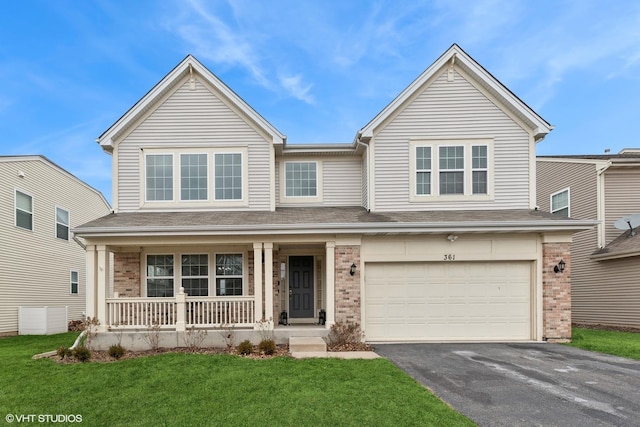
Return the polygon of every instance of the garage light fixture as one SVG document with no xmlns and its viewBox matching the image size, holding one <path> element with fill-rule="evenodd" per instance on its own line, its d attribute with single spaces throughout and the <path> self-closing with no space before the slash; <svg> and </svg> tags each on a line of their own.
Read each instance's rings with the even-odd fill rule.
<svg viewBox="0 0 640 427">
<path fill-rule="evenodd" d="M 558 264 L 554 267 L 554 272 L 557 273 L 563 273 L 565 269 L 566 263 L 561 259 Z"/>
<path fill-rule="evenodd" d="M 355 275 L 356 271 L 356 267 L 357 267 L 355 263 L 352 263 L 351 267 L 350 268 L 350 275 L 353 276 Z"/>
</svg>

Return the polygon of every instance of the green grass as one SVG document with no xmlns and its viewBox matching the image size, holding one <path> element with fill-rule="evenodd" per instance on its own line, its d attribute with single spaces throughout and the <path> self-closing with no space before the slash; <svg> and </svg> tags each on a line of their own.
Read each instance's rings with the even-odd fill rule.
<svg viewBox="0 0 640 427">
<path fill-rule="evenodd" d="M 283 357 L 266 360 L 253 360 L 229 355 L 165 354 L 110 363 L 60 364 L 48 359 L 32 360 L 32 355 L 72 344 L 77 334 L 70 333 L 53 336 L 25 336 L 0 339 L 0 420 L 7 414 L 81 414 L 84 426 L 151 426 L 234 425 L 303 426 L 307 425 L 356 426 L 457 426 L 474 425 L 471 421 L 453 410 L 387 360 L 292 359 Z"/>
<path fill-rule="evenodd" d="M 572 328 L 572 341 L 569 345 L 579 348 L 628 358 L 633 359 L 640 360 L 640 333 L 610 331 L 579 328 Z"/>
</svg>

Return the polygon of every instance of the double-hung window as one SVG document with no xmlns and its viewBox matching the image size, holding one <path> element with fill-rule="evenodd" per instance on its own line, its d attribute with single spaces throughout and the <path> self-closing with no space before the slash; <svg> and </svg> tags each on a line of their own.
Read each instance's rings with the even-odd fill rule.
<svg viewBox="0 0 640 427">
<path fill-rule="evenodd" d="M 181 257 L 181 266 L 182 286 L 186 294 L 190 296 L 208 296 L 209 279 L 208 266 L 208 254 L 183 254 Z"/>
<path fill-rule="evenodd" d="M 174 293 L 174 255 L 147 255 L 147 276 L 146 280 L 147 290 L 147 297 L 173 297 Z"/>
<path fill-rule="evenodd" d="M 173 154 L 148 154 L 146 157 L 145 175 L 146 179 L 146 200 L 154 202 L 159 201 L 174 201 L 173 193 L 174 189 L 173 178 Z"/>
<path fill-rule="evenodd" d="M 206 201 L 208 198 L 208 158 L 207 154 L 180 154 L 180 197 L 182 201 Z"/>
<path fill-rule="evenodd" d="M 438 197 L 444 197 L 451 198 L 487 196 L 491 194 L 491 178 L 492 168 L 491 157 L 493 141 L 485 139 L 481 140 L 476 139 L 467 141 L 450 141 L 446 140 L 438 141 L 411 141 L 410 146 L 411 184 L 410 201 L 415 202 L 433 201 Z"/>
<path fill-rule="evenodd" d="M 69 212 L 64 209 L 56 207 L 55 211 L 56 215 L 56 237 L 63 240 L 69 240 Z"/>
<path fill-rule="evenodd" d="M 215 200 L 242 200 L 243 196 L 242 191 L 243 188 L 242 153 L 215 153 Z"/>
<path fill-rule="evenodd" d="M 567 188 L 558 192 L 551 194 L 551 213 L 555 213 L 561 216 L 566 217 L 570 217 L 570 192 L 569 188 Z"/>
<path fill-rule="evenodd" d="M 16 190 L 15 195 L 15 222 L 16 226 L 29 230 L 33 230 L 33 198 L 29 195 L 20 191 Z"/>
<path fill-rule="evenodd" d="M 77 271 L 71 271 L 70 274 L 70 293 L 73 294 L 78 294 L 79 292 L 79 272 Z"/>
<path fill-rule="evenodd" d="M 215 268 L 216 296 L 234 296 L 243 295 L 243 255 L 238 253 L 231 254 L 215 254 Z"/>
</svg>

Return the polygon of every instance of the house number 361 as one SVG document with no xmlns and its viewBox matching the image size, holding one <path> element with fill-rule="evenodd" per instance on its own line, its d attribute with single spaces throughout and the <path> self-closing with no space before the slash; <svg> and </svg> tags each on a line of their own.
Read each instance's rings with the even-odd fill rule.
<svg viewBox="0 0 640 427">
<path fill-rule="evenodd" d="M 455 254 L 445 254 L 444 257 L 444 261 L 455 261 Z"/>
</svg>

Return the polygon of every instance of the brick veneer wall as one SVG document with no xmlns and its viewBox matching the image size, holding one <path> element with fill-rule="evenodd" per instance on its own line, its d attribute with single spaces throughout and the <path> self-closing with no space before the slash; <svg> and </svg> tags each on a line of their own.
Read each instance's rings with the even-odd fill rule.
<svg viewBox="0 0 640 427">
<path fill-rule="evenodd" d="M 140 257 L 140 253 L 122 253 L 116 252 L 114 255 L 114 276 L 113 280 L 114 286 L 114 292 L 118 292 L 120 297 L 141 297 Z"/>
<path fill-rule="evenodd" d="M 360 261 L 360 246 L 335 246 L 335 322 L 356 323 L 360 324 L 361 320 L 361 307 L 360 274 L 361 270 Z M 352 276 L 349 274 L 352 263 L 356 263 L 356 273 Z"/>
<path fill-rule="evenodd" d="M 543 338 L 548 341 L 557 342 L 571 341 L 571 274 L 570 243 L 543 243 L 543 332 Z M 564 273 L 555 273 L 554 268 L 562 258 L 566 264 Z"/>
</svg>

